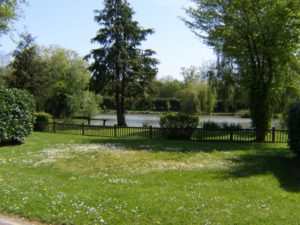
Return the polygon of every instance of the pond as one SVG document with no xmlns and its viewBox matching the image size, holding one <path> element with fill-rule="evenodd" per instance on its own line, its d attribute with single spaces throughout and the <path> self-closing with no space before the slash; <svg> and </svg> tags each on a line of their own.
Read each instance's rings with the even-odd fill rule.
<svg viewBox="0 0 300 225">
<path fill-rule="evenodd" d="M 145 124 L 150 125 L 154 127 L 159 127 L 160 125 L 159 126 L 160 115 L 138 114 L 126 114 L 126 121 L 128 126 L 135 127 L 141 127 Z M 225 122 L 230 123 L 241 124 L 243 128 L 250 128 L 251 126 L 251 120 L 247 118 L 241 118 L 237 116 L 226 116 L 222 115 L 218 116 L 209 116 L 205 115 L 207 116 L 200 116 L 200 127 L 202 122 L 213 121 L 218 123 L 222 123 Z M 105 119 L 107 120 L 106 125 L 108 126 L 112 126 L 116 124 L 117 124 L 117 119 L 116 115 L 107 114 L 104 114 L 96 116 L 93 118 L 100 119 Z M 278 129 L 280 129 L 281 128 L 280 121 L 278 120 L 273 120 L 272 125 Z M 101 125 L 104 123 L 101 121 L 92 121 L 91 124 L 94 125 Z"/>
</svg>

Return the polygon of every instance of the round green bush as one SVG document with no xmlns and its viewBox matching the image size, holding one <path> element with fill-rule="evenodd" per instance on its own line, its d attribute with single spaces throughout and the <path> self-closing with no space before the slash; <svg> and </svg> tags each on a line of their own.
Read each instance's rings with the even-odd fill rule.
<svg viewBox="0 0 300 225">
<path fill-rule="evenodd" d="M 44 131 L 45 129 L 45 125 L 44 127 L 43 123 L 52 123 L 53 121 L 53 116 L 45 112 L 36 112 L 38 113 L 34 113 L 35 120 L 34 129 L 36 131 Z"/>
<path fill-rule="evenodd" d="M 166 138 L 171 139 L 191 139 L 193 132 L 193 128 L 197 128 L 199 122 L 199 118 L 197 116 L 193 116 L 181 113 L 170 113 L 162 116 L 161 115 L 160 121 L 160 125 L 162 129 L 163 134 Z"/>
<path fill-rule="evenodd" d="M 202 128 L 206 130 L 215 130 L 222 129 L 222 125 L 216 122 L 212 121 L 207 121 L 202 123 Z"/>
<path fill-rule="evenodd" d="M 16 144 L 23 143 L 32 131 L 33 129 L 33 113 L 35 108 L 35 104 L 33 96 L 25 91 L 20 90 L 16 89 L 6 89 L 0 86 L 0 109 L 1 107 L 0 116 L 0 145 L 9 144 Z"/>
<path fill-rule="evenodd" d="M 300 101 L 299 101 L 290 105 L 288 112 L 287 122 L 288 132 L 289 140 L 288 138 L 288 143 L 291 150 L 295 152 L 299 157 L 300 155 Z"/>
</svg>

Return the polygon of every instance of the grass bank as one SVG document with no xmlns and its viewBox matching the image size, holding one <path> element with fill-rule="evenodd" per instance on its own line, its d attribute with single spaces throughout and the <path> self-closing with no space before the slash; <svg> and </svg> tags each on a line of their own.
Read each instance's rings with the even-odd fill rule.
<svg viewBox="0 0 300 225">
<path fill-rule="evenodd" d="M 249 144 L 181 142 L 173 141 L 123 140 L 52 134 L 33 133 L 25 145 L 0 147 L 0 211 L 18 215 L 48 223 L 64 224 L 298 224 L 300 220 L 300 167 L 291 156 L 285 144 Z"/>
</svg>

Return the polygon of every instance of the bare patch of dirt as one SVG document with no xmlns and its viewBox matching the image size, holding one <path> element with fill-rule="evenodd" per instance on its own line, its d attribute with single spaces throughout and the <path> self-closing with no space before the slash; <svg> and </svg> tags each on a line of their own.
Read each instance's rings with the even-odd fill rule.
<svg viewBox="0 0 300 225">
<path fill-rule="evenodd" d="M 0 214 L 0 225 L 43 225 L 42 223 L 30 221 L 24 218 L 16 217 L 9 216 Z"/>
</svg>

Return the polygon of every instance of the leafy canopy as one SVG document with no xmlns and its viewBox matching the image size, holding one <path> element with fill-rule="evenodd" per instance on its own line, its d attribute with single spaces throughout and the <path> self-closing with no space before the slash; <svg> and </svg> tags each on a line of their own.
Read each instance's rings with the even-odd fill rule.
<svg viewBox="0 0 300 225">
<path fill-rule="evenodd" d="M 250 108 L 253 126 L 257 128 L 257 140 L 263 140 L 265 136 L 270 123 L 272 112 L 272 97 L 276 89 L 280 86 L 282 79 L 285 75 L 298 47 L 300 31 L 300 20 L 299 16 L 300 8 L 300 2 L 297 0 L 204 0 L 193 0 L 195 6 L 185 10 L 192 20 L 186 20 L 186 24 L 201 38 L 210 46 L 214 47 L 216 51 L 221 52 L 223 57 L 232 59 L 236 66 L 249 91 Z"/>
<path fill-rule="evenodd" d="M 25 0 L 1 0 L 0 3 L 0 36 L 3 34 L 7 33 L 11 28 L 13 21 L 17 19 L 20 13 L 19 10 L 20 3 L 21 4 L 25 2 Z"/>
</svg>

